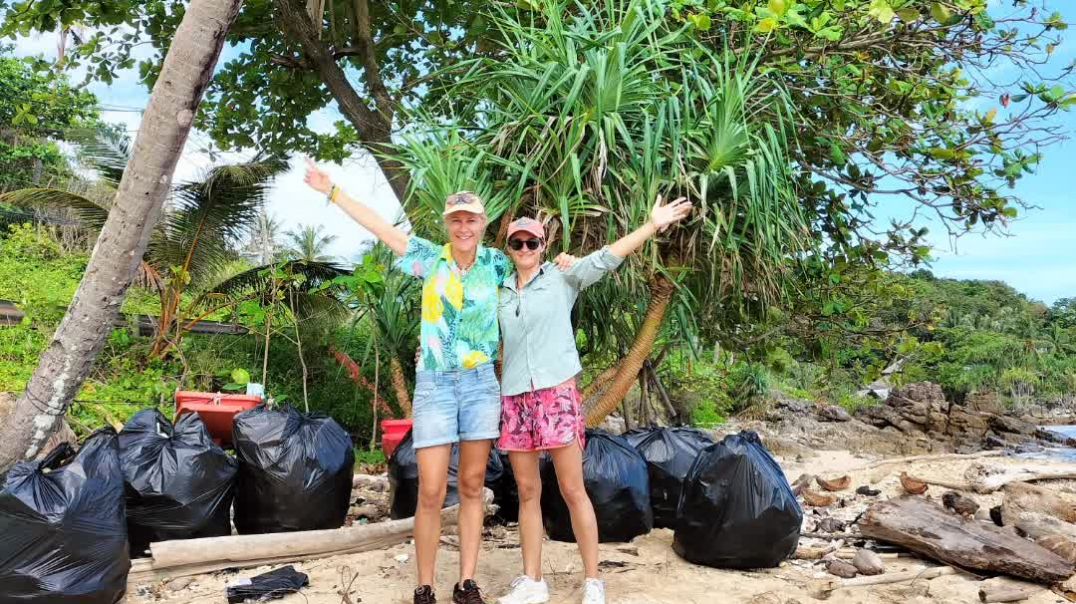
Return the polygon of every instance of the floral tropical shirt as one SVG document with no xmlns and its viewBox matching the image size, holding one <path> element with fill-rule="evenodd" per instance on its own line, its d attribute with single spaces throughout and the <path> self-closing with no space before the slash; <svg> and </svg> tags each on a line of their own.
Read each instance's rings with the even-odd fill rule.
<svg viewBox="0 0 1076 604">
<path fill-rule="evenodd" d="M 449 244 L 439 246 L 423 238 L 411 236 L 405 254 L 396 261 L 395 266 L 406 274 L 423 279 L 420 337 L 422 354 L 418 370 L 448 371 L 475 368 L 496 358 L 500 341 L 498 322 L 498 287 L 511 271 L 512 264 L 505 254 L 498 250 L 479 246 L 473 267 L 462 278 L 451 253 Z"/>
</svg>

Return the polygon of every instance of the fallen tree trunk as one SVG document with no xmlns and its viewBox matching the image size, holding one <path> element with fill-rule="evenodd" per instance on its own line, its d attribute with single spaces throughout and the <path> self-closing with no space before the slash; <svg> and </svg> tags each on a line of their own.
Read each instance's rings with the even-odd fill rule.
<svg viewBox="0 0 1076 604">
<path fill-rule="evenodd" d="M 991 466 L 980 463 L 975 463 L 966 470 L 965 477 L 970 487 L 976 492 L 982 494 L 992 493 L 1011 483 L 1018 482 L 1029 482 L 1050 479 L 1065 479 L 1076 478 L 1076 464 L 1059 464 L 1041 463 L 1030 466 L 1010 467 Z"/>
<path fill-rule="evenodd" d="M 1038 583 L 1051 584 L 1063 581 L 1073 575 L 1073 565 L 1050 551 L 1011 532 L 973 519 L 966 519 L 949 513 L 937 504 L 922 498 L 907 497 L 874 504 L 859 522 L 860 532 L 866 537 L 901 546 L 930 558 L 967 569 L 1008 575 Z"/>
</svg>

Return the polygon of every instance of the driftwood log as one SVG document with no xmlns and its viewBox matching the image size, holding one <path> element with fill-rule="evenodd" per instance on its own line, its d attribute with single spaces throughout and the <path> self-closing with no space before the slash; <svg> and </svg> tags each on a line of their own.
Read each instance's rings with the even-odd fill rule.
<svg viewBox="0 0 1076 604">
<path fill-rule="evenodd" d="M 967 469 L 964 476 L 970 488 L 976 492 L 982 494 L 992 493 L 1011 483 L 1020 482 L 1028 482 L 1040 480 L 1076 478 L 1076 464 L 1036 463 L 1020 466 L 992 466 L 977 461 Z"/>
<path fill-rule="evenodd" d="M 862 587 L 898 583 L 907 581 L 928 580 L 947 575 L 955 574 L 959 571 L 946 565 L 919 570 L 889 573 L 882 575 L 859 577 L 841 580 L 831 579 L 811 582 L 808 587 L 814 597 L 824 599 L 837 589 Z"/>
<path fill-rule="evenodd" d="M 226 568 L 246 568 L 271 564 L 289 563 L 337 555 L 350 554 L 380 549 L 405 542 L 414 531 L 414 517 L 377 523 L 325 530 L 217 537 L 159 542 L 150 544 L 151 558 L 133 561 L 128 580 L 132 582 L 161 580 L 216 571 Z M 441 516 L 442 527 L 456 525 L 458 518 L 458 505 L 443 509 Z M 484 489 L 484 501 L 488 511 L 492 508 L 493 495 L 489 489 Z"/>
<path fill-rule="evenodd" d="M 1036 513 L 1049 515 L 1067 523 L 1076 523 L 1076 497 L 1056 490 L 1021 482 L 1006 484 L 1003 489 L 1002 517 L 1004 524 L 1010 524 L 1009 518 L 1014 520 L 1024 513 Z"/>
<path fill-rule="evenodd" d="M 1074 572 L 1072 564 L 1044 548 L 1013 533 L 990 524 L 950 514 L 936 503 L 917 497 L 906 497 L 874 504 L 859 522 L 860 532 L 866 537 L 898 545 L 927 557 L 970 570 L 1008 575 L 1038 583 L 1052 584 L 1067 580 Z"/>
</svg>

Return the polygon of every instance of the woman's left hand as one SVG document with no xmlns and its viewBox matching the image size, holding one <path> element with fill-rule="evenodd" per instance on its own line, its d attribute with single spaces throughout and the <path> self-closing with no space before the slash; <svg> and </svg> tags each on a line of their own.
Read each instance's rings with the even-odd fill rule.
<svg viewBox="0 0 1076 604">
<path fill-rule="evenodd" d="M 568 270 L 577 263 L 579 259 L 575 256 L 565 253 L 561 253 L 553 261 L 560 270 L 564 271 Z"/>
<path fill-rule="evenodd" d="M 658 195 L 650 216 L 650 221 L 659 232 L 662 232 L 671 225 L 682 220 L 688 216 L 692 209 L 692 204 L 684 197 L 680 197 L 668 204 L 664 204 L 662 196 Z"/>
</svg>

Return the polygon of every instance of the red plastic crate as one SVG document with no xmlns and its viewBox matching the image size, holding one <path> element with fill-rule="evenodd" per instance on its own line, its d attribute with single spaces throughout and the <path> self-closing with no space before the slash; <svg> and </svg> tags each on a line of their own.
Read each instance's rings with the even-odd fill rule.
<svg viewBox="0 0 1076 604">
<path fill-rule="evenodd" d="M 413 419 L 402 419 L 398 420 L 381 420 L 382 438 L 382 448 L 386 458 L 390 458 L 395 450 L 402 442 L 412 427 Z"/>
<path fill-rule="evenodd" d="M 200 415 L 215 442 L 223 446 L 230 446 L 232 442 L 232 434 L 234 418 L 238 414 L 256 407 L 262 403 L 262 397 L 250 395 L 186 391 L 178 391 L 175 396 L 177 407 L 176 418 L 187 413 L 195 412 Z"/>
</svg>

